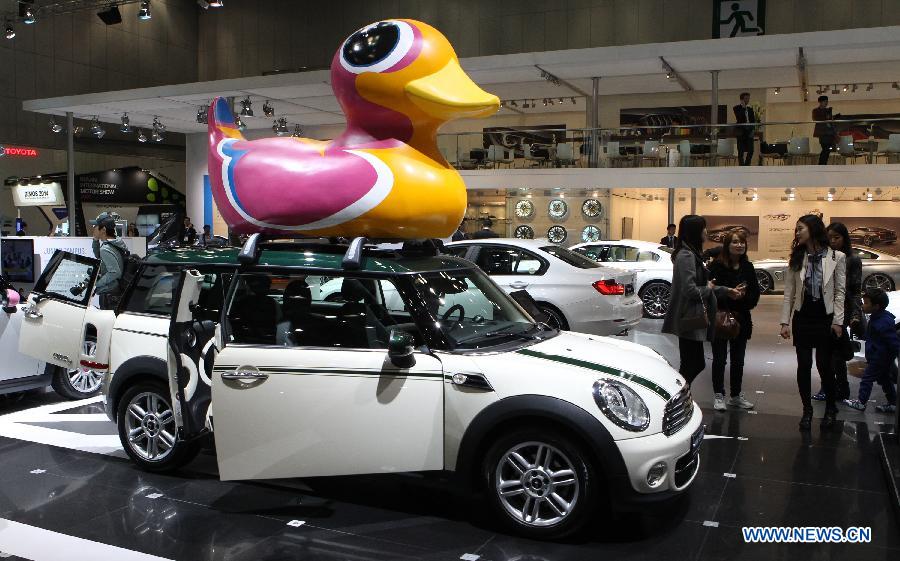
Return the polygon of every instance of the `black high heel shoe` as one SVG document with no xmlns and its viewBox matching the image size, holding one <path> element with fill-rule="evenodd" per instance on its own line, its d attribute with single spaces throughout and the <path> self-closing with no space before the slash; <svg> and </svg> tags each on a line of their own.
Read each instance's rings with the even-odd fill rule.
<svg viewBox="0 0 900 561">
<path fill-rule="evenodd" d="M 837 408 L 827 408 L 821 422 L 820 427 L 823 429 L 830 429 L 835 425 L 837 412 Z"/>
<path fill-rule="evenodd" d="M 813 414 L 813 410 L 811 406 L 805 407 L 803 409 L 803 413 L 801 419 L 799 423 L 799 427 L 801 431 L 809 431 L 811 427 L 812 416 Z"/>
</svg>

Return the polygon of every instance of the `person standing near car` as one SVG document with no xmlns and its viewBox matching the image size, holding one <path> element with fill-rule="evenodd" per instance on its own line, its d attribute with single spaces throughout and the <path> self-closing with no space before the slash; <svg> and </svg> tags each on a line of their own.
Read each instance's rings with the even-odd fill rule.
<svg viewBox="0 0 900 561">
<path fill-rule="evenodd" d="M 676 234 L 676 226 L 673 222 L 667 226 L 667 235 L 660 239 L 660 244 L 665 246 L 669 248 L 674 248 L 678 238 L 675 234 Z"/>
<path fill-rule="evenodd" d="M 749 104 L 750 98 L 749 92 L 744 92 L 739 95 L 740 103 L 732 108 L 737 123 L 746 125 L 735 127 L 738 153 L 738 161 L 740 166 L 750 166 L 754 152 L 755 127 L 750 124 L 758 122 L 757 118 L 753 109 Z"/>
<path fill-rule="evenodd" d="M 821 94 L 818 99 L 818 106 L 812 112 L 812 119 L 817 122 L 814 129 L 814 136 L 818 138 L 821 146 L 821 150 L 818 163 L 820 165 L 827 165 L 830 154 L 835 148 L 836 137 L 834 123 L 820 121 L 830 121 L 833 119 L 832 108 L 828 107 L 829 97 Z"/>
<path fill-rule="evenodd" d="M 847 328 L 859 336 L 863 336 L 865 317 L 862 310 L 862 263 L 860 258 L 852 249 L 850 237 L 846 225 L 836 222 L 829 225 L 826 230 L 830 248 L 845 253 L 846 273 L 846 290 L 844 304 L 844 311 L 843 334 L 833 349 L 832 358 L 832 367 L 834 371 L 836 399 L 840 401 L 848 399 L 850 395 L 849 385 L 847 375 L 847 362 L 851 359 L 853 354 L 850 333 Z M 824 401 L 826 397 L 825 392 L 821 389 L 811 398 L 818 401 Z"/>
<path fill-rule="evenodd" d="M 103 212 L 90 222 L 95 243 L 99 243 L 99 248 L 96 253 L 100 260 L 99 273 L 94 292 L 99 296 L 101 309 L 114 309 L 120 295 L 120 280 L 123 274 L 125 258 L 129 252 L 124 241 L 116 236 L 116 215 L 109 212 Z"/>
<path fill-rule="evenodd" d="M 811 373 L 814 349 L 816 365 L 825 394 L 826 410 L 820 426 L 826 430 L 835 424 L 837 413 L 833 371 L 831 361 L 832 348 L 843 333 L 846 269 L 844 253 L 830 248 L 824 224 L 817 215 L 804 215 L 795 225 L 795 236 L 786 273 L 780 335 L 785 339 L 793 339 L 797 360 L 797 382 L 803 410 L 799 428 L 807 432 L 811 426 L 813 411 L 811 403 Z"/>
<path fill-rule="evenodd" d="M 754 267 L 747 257 L 747 236 L 743 230 L 733 230 L 725 235 L 722 246 L 722 250 L 710 265 L 710 277 L 717 286 L 734 288 L 742 291 L 742 296 L 736 299 L 718 298 L 718 309 L 731 312 L 741 328 L 734 339 L 715 338 L 712 343 L 713 358 L 712 373 L 714 392 L 714 410 L 725 410 L 727 405 L 744 409 L 752 409 L 755 405 L 745 398 L 742 392 L 743 367 L 747 343 L 752 333 L 752 322 L 751 311 L 759 301 L 760 291 Z M 730 348 L 730 398 L 726 403 L 724 387 L 724 371 Z"/>
<path fill-rule="evenodd" d="M 715 328 L 716 298 L 720 296 L 736 299 L 741 297 L 741 291 L 735 288 L 719 287 L 709 280 L 708 272 L 703 264 L 700 252 L 707 235 L 705 218 L 698 215 L 685 215 L 680 221 L 675 249 L 672 256 L 673 264 L 673 273 L 669 304 L 662 327 L 662 332 L 677 335 L 679 342 L 680 359 L 679 372 L 689 384 L 706 368 L 703 341 L 713 341 Z"/>
</svg>

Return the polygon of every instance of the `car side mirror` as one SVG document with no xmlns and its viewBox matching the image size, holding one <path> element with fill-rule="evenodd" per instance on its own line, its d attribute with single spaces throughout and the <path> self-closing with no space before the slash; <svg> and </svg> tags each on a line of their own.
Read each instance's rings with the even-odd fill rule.
<svg viewBox="0 0 900 561">
<path fill-rule="evenodd" d="M 401 330 L 395 329 L 390 331 L 388 346 L 388 355 L 393 365 L 403 369 L 410 368 L 415 365 L 414 348 L 415 341 L 413 335 Z"/>
</svg>

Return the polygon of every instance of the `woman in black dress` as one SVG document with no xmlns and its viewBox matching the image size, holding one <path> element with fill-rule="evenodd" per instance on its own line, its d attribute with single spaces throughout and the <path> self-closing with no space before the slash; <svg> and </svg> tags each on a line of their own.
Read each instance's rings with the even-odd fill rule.
<svg viewBox="0 0 900 561">
<path fill-rule="evenodd" d="M 718 307 L 719 311 L 731 311 L 740 326 L 739 336 L 729 341 L 723 338 L 715 338 L 712 344 L 713 357 L 712 374 L 714 392 L 714 410 L 725 410 L 727 405 L 744 409 L 752 409 L 755 405 L 745 398 L 741 390 L 742 384 L 744 360 L 747 343 L 752 333 L 752 324 L 751 311 L 759 301 L 760 291 L 754 267 L 747 257 L 747 238 L 743 231 L 737 230 L 728 234 L 723 241 L 722 250 L 709 267 L 711 280 L 717 285 L 742 290 L 743 296 L 737 299 L 718 298 Z M 724 387 L 724 377 L 725 365 L 729 352 L 730 345 L 730 397 L 726 403 Z"/>
<path fill-rule="evenodd" d="M 834 374 L 831 363 L 831 349 L 843 333 L 845 286 L 845 256 L 843 252 L 830 249 L 824 224 L 819 216 L 806 214 L 798 220 L 788 268 L 786 272 L 784 298 L 781 321 L 781 336 L 785 339 L 793 338 L 798 363 L 797 370 L 797 381 L 803 407 L 803 412 L 799 425 L 802 431 L 809 430 L 813 412 L 811 401 L 811 368 L 814 348 L 816 364 L 825 394 L 826 410 L 821 424 L 822 428 L 831 428 L 835 423 L 837 411 L 835 401 Z"/>
</svg>

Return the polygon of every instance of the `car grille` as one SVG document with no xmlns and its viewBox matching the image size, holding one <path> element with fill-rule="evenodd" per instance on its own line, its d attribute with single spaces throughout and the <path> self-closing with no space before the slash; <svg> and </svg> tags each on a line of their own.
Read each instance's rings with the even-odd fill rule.
<svg viewBox="0 0 900 561">
<path fill-rule="evenodd" d="M 690 480 L 699 467 L 699 448 L 679 458 L 676 463 L 675 470 L 674 482 L 677 487 L 682 487 Z"/>
<path fill-rule="evenodd" d="M 690 419 L 693 413 L 693 404 L 691 392 L 689 386 L 686 386 L 675 396 L 666 405 L 663 421 L 663 433 L 668 436 L 674 434 L 684 426 Z"/>
</svg>

